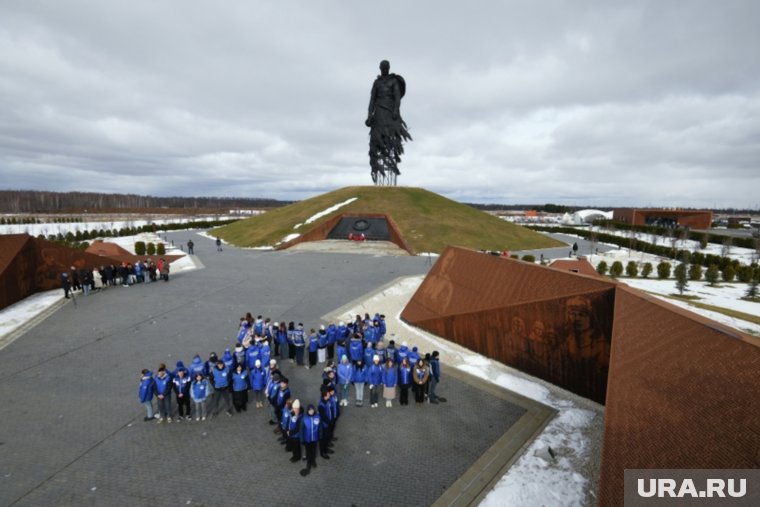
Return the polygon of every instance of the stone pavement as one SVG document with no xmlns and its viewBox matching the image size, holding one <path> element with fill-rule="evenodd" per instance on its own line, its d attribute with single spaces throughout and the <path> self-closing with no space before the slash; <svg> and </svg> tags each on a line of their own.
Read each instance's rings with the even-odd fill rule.
<svg viewBox="0 0 760 507">
<path fill-rule="evenodd" d="M 450 400 L 447 404 L 385 408 L 345 408 L 337 429 L 336 453 L 305 479 L 298 474 L 301 464 L 291 464 L 266 423 L 265 411 L 250 408 L 247 413 L 200 423 L 143 423 L 144 412 L 136 397 L 141 368 L 156 370 L 160 361 L 172 368 L 177 359 L 189 362 L 194 353 L 222 352 L 233 344 L 239 317 L 250 311 L 277 319 L 301 321 L 309 328 L 318 325 L 320 316 L 397 277 L 425 273 L 429 266 L 425 258 L 241 250 L 228 247 L 218 254 L 211 241 L 186 231 L 168 235 L 180 244 L 192 236 L 204 269 L 174 276 L 169 283 L 114 288 L 67 305 L 0 352 L 0 402 L 4 408 L 0 430 L 0 505 L 314 505 L 430 505 L 450 486 L 526 412 L 521 406 L 445 373 L 438 391 Z M 305 404 L 316 402 L 321 372 L 284 364 L 283 370 L 291 379 L 292 391 Z"/>
</svg>

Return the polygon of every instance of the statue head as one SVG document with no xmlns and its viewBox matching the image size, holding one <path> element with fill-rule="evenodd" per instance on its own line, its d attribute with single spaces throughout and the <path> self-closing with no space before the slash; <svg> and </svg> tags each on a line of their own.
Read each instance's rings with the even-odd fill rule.
<svg viewBox="0 0 760 507">
<path fill-rule="evenodd" d="M 384 61 L 381 61 L 379 67 L 382 75 L 388 75 L 390 67 L 390 63 L 386 60 L 382 60 Z"/>
</svg>

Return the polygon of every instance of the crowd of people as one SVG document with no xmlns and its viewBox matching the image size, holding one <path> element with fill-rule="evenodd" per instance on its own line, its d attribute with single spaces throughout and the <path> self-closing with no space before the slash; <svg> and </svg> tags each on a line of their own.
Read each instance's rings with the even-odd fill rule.
<svg viewBox="0 0 760 507">
<path fill-rule="evenodd" d="M 441 374 L 438 351 L 422 355 L 416 348 L 403 343 L 398 347 L 393 339 L 385 343 L 386 328 L 384 315 L 358 316 L 350 322 L 331 323 L 306 331 L 301 323 L 273 322 L 260 316 L 254 319 L 250 313 L 241 319 L 234 348 L 226 350 L 221 357 L 212 351 L 207 361 L 196 354 L 188 366 L 179 360 L 171 372 L 162 362 L 156 374 L 143 368 L 138 396 L 147 411 L 144 420 L 170 423 L 183 420 L 201 422 L 225 412 L 228 416 L 247 411 L 250 393 L 257 409 L 268 408 L 270 424 L 295 463 L 302 461 L 302 446 L 305 450 L 306 467 L 300 472 L 307 476 L 316 464 L 317 451 L 322 459 L 331 459 L 335 429 L 343 407 L 349 406 L 352 393 L 356 408 L 364 405 L 365 386 L 369 393 L 369 407 L 378 408 L 381 395 L 387 408 L 391 408 L 398 394 L 399 405 L 408 405 L 410 389 L 416 404 L 446 402 L 435 393 Z M 280 367 L 286 363 L 308 369 L 323 365 L 320 381 L 320 400 L 304 407 L 299 399 L 292 396 L 289 380 Z M 173 412 L 172 397 L 176 398 L 177 414 Z"/>
<path fill-rule="evenodd" d="M 103 265 L 99 267 L 78 269 L 74 266 L 67 272 L 61 273 L 61 283 L 66 299 L 70 299 L 74 292 L 79 291 L 85 296 L 89 296 L 92 292 L 115 286 L 121 286 L 126 287 L 141 283 L 156 282 L 160 279 L 168 283 L 170 272 L 170 263 L 163 258 L 154 261 L 148 257 L 144 262 L 139 260 L 134 263 L 123 262 L 119 265 Z"/>
</svg>

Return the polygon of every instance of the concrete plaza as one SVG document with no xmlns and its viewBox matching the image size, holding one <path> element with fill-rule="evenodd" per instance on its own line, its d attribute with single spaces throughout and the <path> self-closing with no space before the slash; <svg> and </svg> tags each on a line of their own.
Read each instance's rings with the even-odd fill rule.
<svg viewBox="0 0 760 507">
<path fill-rule="evenodd" d="M 187 422 L 160 425 L 143 421 L 144 411 L 136 398 L 141 368 L 155 370 L 162 361 L 172 370 L 177 359 L 188 363 L 196 352 L 203 358 L 233 346 L 239 318 L 248 311 L 280 320 L 303 322 L 307 328 L 319 326 L 321 316 L 397 277 L 424 273 L 431 267 L 426 258 L 295 252 L 266 252 L 228 248 L 218 253 L 212 242 L 191 232 L 170 233 L 168 238 L 182 244 L 192 237 L 197 257 L 205 268 L 173 276 L 170 282 L 114 288 L 67 304 L 0 352 L 0 402 L 4 407 L 0 432 L 0 505 L 430 505 L 438 499 L 527 412 L 525 406 L 448 372 L 445 364 L 439 392 L 449 399 L 448 404 L 381 408 L 344 408 L 336 433 L 339 438 L 330 461 L 318 459 L 318 468 L 305 479 L 297 473 L 304 465 L 291 463 L 268 426 L 266 411 L 249 406 L 248 412 L 229 418 L 225 415 L 203 423 Z M 321 369 L 306 370 L 286 362 L 281 369 L 291 380 L 292 393 L 304 405 L 317 402 Z M 404 332 L 390 329 L 402 339 Z"/>
</svg>

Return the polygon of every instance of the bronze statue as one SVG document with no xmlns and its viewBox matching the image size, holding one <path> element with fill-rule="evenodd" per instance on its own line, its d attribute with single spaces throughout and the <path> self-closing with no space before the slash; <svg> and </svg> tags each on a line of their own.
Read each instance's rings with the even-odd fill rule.
<svg viewBox="0 0 760 507">
<path fill-rule="evenodd" d="M 403 152 L 403 142 L 412 139 L 400 114 L 400 102 L 405 93 L 406 84 L 403 78 L 399 75 L 389 73 L 390 65 L 388 61 L 384 60 L 380 64 L 381 73 L 375 80 L 372 88 L 367 119 L 365 123 L 370 129 L 369 154 L 372 178 L 374 183 L 380 185 L 396 185 L 396 177 L 401 173 L 398 168 Z"/>
</svg>

